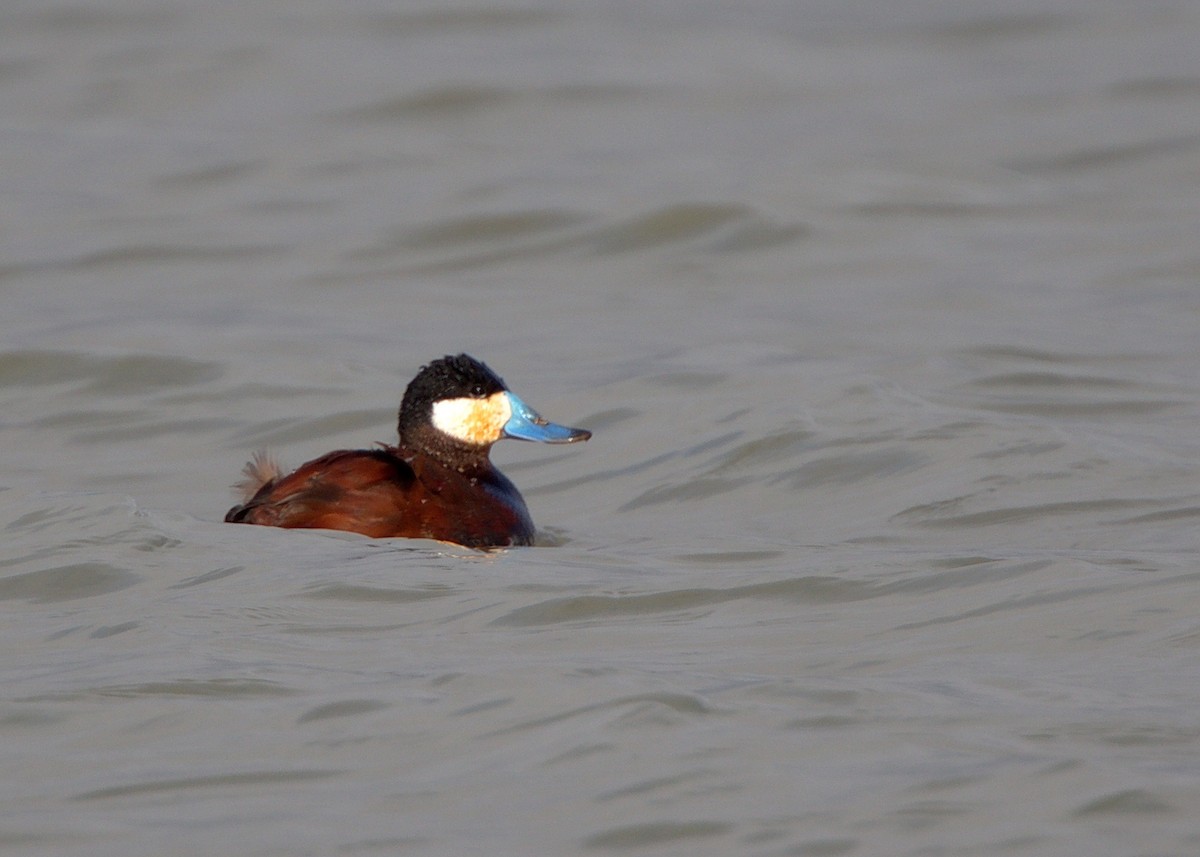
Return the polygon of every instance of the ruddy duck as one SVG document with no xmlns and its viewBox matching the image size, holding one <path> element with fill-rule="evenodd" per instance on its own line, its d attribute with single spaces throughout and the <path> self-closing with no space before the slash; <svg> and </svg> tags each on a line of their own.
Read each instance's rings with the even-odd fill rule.
<svg viewBox="0 0 1200 857">
<path fill-rule="evenodd" d="M 570 443 L 590 439 L 591 431 L 549 423 L 509 390 L 488 366 L 465 354 L 444 357 L 423 367 L 407 387 L 398 414 L 399 445 L 363 450 L 343 450 L 327 453 L 285 476 L 266 455 L 258 455 L 245 467 L 244 502 L 228 511 L 224 521 L 290 528 L 320 528 L 350 531 L 373 537 L 429 538 L 477 548 L 532 544 L 535 530 L 525 503 L 515 486 L 490 463 L 489 452 L 495 442 L 505 437 L 548 443 Z"/>
</svg>

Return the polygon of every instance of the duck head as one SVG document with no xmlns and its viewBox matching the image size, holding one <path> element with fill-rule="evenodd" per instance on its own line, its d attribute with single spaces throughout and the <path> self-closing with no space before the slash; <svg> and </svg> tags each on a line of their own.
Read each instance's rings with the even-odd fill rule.
<svg viewBox="0 0 1200 857">
<path fill-rule="evenodd" d="M 494 443 L 504 438 L 546 443 L 571 443 L 590 439 L 591 431 L 550 423 L 508 389 L 502 380 L 485 364 L 465 354 L 435 360 L 423 367 L 407 388 L 401 404 L 398 426 L 402 444 L 409 446 L 426 446 L 432 453 L 443 452 L 440 457 L 485 456 Z"/>
</svg>

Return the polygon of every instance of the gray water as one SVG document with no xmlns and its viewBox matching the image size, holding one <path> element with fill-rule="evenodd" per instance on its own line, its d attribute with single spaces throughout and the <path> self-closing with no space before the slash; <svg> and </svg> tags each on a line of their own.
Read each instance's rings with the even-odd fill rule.
<svg viewBox="0 0 1200 857">
<path fill-rule="evenodd" d="M 990 855 L 1186 855 L 1200 853 L 1200 347 L 1200 3 L 1095 1 L 523 2 L 14 0 L 0 14 L 0 848 L 21 855 Z M 265 445 L 293 466 L 328 450 L 392 440 L 398 397 L 421 362 L 463 349 L 489 362 L 534 408 L 596 436 L 570 449 L 503 443 L 493 457 L 527 496 L 542 546 L 487 555 L 440 544 L 221 524 L 243 461 Z"/>
</svg>

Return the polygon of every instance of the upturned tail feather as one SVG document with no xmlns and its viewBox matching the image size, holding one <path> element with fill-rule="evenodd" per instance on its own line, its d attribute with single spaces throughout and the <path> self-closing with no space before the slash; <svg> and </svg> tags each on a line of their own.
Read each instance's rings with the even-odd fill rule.
<svg viewBox="0 0 1200 857">
<path fill-rule="evenodd" d="M 260 449 L 253 454 L 251 460 L 247 462 L 242 471 L 245 478 L 239 481 L 232 486 L 242 497 L 242 502 L 247 503 L 264 487 L 273 483 L 284 475 L 284 471 L 277 459 L 267 449 Z"/>
</svg>

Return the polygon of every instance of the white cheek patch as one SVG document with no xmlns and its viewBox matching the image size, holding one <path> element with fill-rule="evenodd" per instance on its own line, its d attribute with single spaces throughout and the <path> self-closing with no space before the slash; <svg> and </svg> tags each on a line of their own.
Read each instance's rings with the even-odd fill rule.
<svg viewBox="0 0 1200 857">
<path fill-rule="evenodd" d="M 503 392 L 498 392 L 485 399 L 479 399 L 467 397 L 437 401 L 433 404 L 432 421 L 435 428 L 461 442 L 480 446 L 492 444 L 502 437 L 503 428 L 510 418 L 512 411 L 507 395 Z"/>
</svg>

